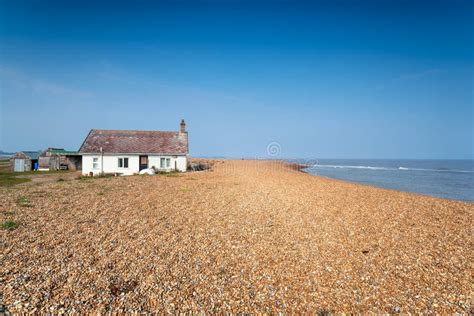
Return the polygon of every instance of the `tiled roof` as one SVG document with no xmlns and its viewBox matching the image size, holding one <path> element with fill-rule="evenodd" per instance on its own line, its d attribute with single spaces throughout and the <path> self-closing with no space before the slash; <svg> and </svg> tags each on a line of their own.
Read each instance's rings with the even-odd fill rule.
<svg viewBox="0 0 474 316">
<path fill-rule="evenodd" d="M 52 154 L 67 155 L 76 155 L 79 153 L 76 151 L 72 151 L 61 149 L 55 149 L 48 151 Z"/>
<path fill-rule="evenodd" d="M 146 131 L 124 130 L 104 130 L 92 129 L 79 150 L 79 153 L 99 153 L 101 147 L 104 153 L 126 153 L 171 154 L 188 154 L 188 137 L 187 133 L 164 131 Z"/>
</svg>

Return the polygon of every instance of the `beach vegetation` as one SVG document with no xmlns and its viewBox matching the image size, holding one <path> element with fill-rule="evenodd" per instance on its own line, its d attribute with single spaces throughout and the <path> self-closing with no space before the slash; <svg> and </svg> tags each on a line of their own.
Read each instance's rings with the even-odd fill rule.
<svg viewBox="0 0 474 316">
<path fill-rule="evenodd" d="M 19 178 L 17 173 L 9 172 L 0 172 L 0 187 L 7 187 L 22 183 L 28 182 L 32 180 L 28 178 Z"/>
<path fill-rule="evenodd" d="M 18 222 L 17 222 L 13 220 L 7 220 L 1 223 L 3 224 L 1 225 L 2 229 L 7 230 L 13 230 L 17 228 L 18 228 L 19 225 Z"/>
<path fill-rule="evenodd" d="M 20 197 L 16 200 L 17 205 L 21 207 L 32 207 L 32 205 L 28 199 L 27 197 L 22 196 Z"/>
</svg>

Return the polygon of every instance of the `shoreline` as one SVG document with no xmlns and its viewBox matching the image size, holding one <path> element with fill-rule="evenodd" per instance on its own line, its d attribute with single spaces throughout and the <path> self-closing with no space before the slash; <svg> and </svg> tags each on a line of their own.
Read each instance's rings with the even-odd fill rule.
<svg viewBox="0 0 474 316">
<path fill-rule="evenodd" d="M 399 193 L 410 194 L 421 197 L 431 198 L 443 200 L 448 201 L 458 202 L 470 204 L 474 204 L 474 200 L 471 201 L 469 200 L 452 199 L 426 194 L 410 191 L 406 191 L 390 188 L 386 188 L 372 184 L 354 181 L 343 179 L 334 178 L 329 176 L 321 175 L 315 175 L 303 170 L 302 171 L 310 176 L 323 178 L 326 179 L 344 183 L 349 183 L 349 184 L 365 186 L 372 188 L 397 192 Z"/>
<path fill-rule="evenodd" d="M 394 190 L 400 192 L 410 193 L 422 196 L 427 196 L 442 199 L 464 202 L 474 204 L 474 198 L 470 198 L 469 196 L 460 196 L 457 198 L 452 196 L 452 194 L 446 191 L 440 193 L 432 192 L 421 192 L 417 191 L 415 187 L 413 188 L 398 188 L 392 184 L 388 185 L 378 184 L 366 179 L 365 180 L 351 179 L 347 179 L 342 176 L 334 175 L 334 176 L 322 174 L 314 174 L 307 170 L 302 170 L 312 176 L 317 176 L 340 181 L 344 181 L 356 184 L 365 185 L 371 186 L 371 187 L 389 190 Z M 396 170 L 387 169 L 387 171 L 394 171 Z M 403 182 L 399 182 L 402 186 L 403 186 Z M 465 172 L 470 173 L 470 170 Z M 401 170 L 406 170 L 404 169 L 398 169 Z M 373 176 L 376 178 L 376 175 Z M 419 185 L 423 185 L 422 183 Z"/>
<path fill-rule="evenodd" d="M 310 175 L 296 168 L 263 161 L 215 160 L 209 172 L 192 172 L 176 175 L 136 176 L 75 180 L 19 186 L 12 189 L 0 188 L 1 217 L 14 219 L 19 225 L 15 230 L 0 230 L 5 252 L 0 255 L 0 291 L 4 294 L 2 303 L 11 312 L 150 312 L 232 312 L 293 313 L 326 311 L 334 313 L 456 313 L 469 313 L 472 288 L 470 274 L 474 206 L 466 203 L 369 186 Z"/>
<path fill-rule="evenodd" d="M 305 164 L 294 162 L 284 159 L 225 159 L 221 158 L 217 159 L 211 158 L 205 159 L 201 158 L 197 158 L 198 160 L 210 162 L 231 161 L 265 162 L 269 162 L 275 164 L 283 164 L 288 165 L 288 169 L 298 171 L 302 173 L 306 174 L 312 177 L 317 177 L 335 181 L 345 183 L 364 186 L 372 188 L 377 189 L 392 191 L 405 194 L 411 194 L 418 197 L 427 198 L 431 198 L 443 200 L 448 201 L 465 203 L 470 204 L 474 204 L 474 200 L 464 200 L 448 198 L 427 194 L 411 191 L 406 191 L 398 189 L 379 186 L 373 184 L 354 181 L 343 179 L 336 178 L 328 176 L 316 174 L 312 174 L 304 169 L 311 168 L 312 164 Z"/>
</svg>

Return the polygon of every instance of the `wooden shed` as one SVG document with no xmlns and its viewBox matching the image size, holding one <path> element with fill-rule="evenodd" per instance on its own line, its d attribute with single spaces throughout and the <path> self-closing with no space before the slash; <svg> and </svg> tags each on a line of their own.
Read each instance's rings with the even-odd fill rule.
<svg viewBox="0 0 474 316">
<path fill-rule="evenodd" d="M 61 148 L 48 148 L 41 153 L 39 157 L 39 170 L 81 170 L 82 164 L 82 156 L 78 153 L 74 151 L 68 151 Z"/>
<path fill-rule="evenodd" d="M 34 170 L 38 169 L 38 159 L 41 152 L 35 151 L 22 151 L 16 153 L 10 160 L 10 170 L 16 172 L 22 172 Z"/>
</svg>

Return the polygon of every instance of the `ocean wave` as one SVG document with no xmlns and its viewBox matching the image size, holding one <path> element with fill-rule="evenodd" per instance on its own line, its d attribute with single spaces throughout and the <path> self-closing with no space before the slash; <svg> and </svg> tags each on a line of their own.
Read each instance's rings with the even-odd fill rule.
<svg viewBox="0 0 474 316">
<path fill-rule="evenodd" d="M 414 168 L 405 167 L 401 166 L 397 168 L 393 167 L 389 167 L 367 166 L 344 165 L 341 165 L 314 164 L 313 167 L 320 168 L 324 168 L 347 169 L 358 169 L 379 170 L 394 171 L 398 170 L 405 171 L 417 171 L 436 172 L 440 172 L 463 173 L 474 173 L 474 171 L 469 170 L 449 169 L 444 168 L 436 169 Z"/>
<path fill-rule="evenodd" d="M 434 169 L 417 168 L 413 168 L 399 167 L 398 170 L 406 170 L 411 171 L 411 170 L 415 171 L 419 171 L 438 172 L 442 172 L 461 173 L 474 173 L 474 171 L 469 170 L 451 169 L 444 168 Z"/>
<path fill-rule="evenodd" d="M 339 168 L 359 169 L 363 169 L 380 170 L 396 170 L 392 168 L 383 167 L 367 166 L 361 166 L 343 165 L 329 165 L 315 164 L 314 167 Z"/>
</svg>

